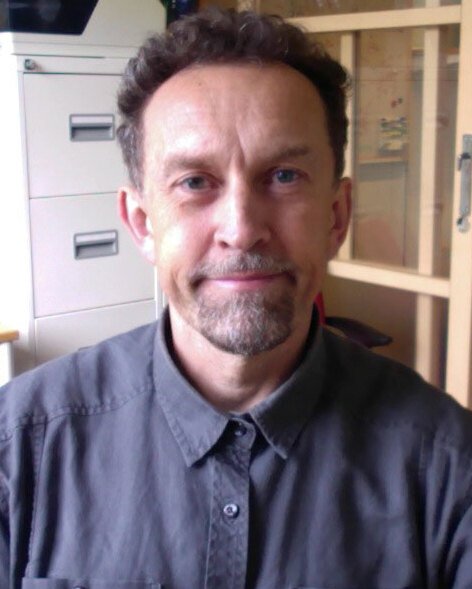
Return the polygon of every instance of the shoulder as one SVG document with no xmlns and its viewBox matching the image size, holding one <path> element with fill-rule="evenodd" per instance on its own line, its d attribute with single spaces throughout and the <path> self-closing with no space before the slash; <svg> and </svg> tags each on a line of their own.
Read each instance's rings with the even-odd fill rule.
<svg viewBox="0 0 472 589">
<path fill-rule="evenodd" d="M 134 397 L 152 389 L 152 364 L 156 326 L 156 322 L 106 340 L 96 345 L 46 363 L 15 378 L 0 390 L 0 439 L 5 439 L 19 426 L 44 422 L 63 414 L 90 414 L 113 410 Z"/>
<path fill-rule="evenodd" d="M 421 376 L 406 366 L 368 350 L 324 330 L 323 337 L 326 351 L 327 375 L 327 388 L 330 399 L 354 418 L 363 422 L 365 426 L 393 430 L 398 433 L 418 436 L 424 442 L 429 442 L 441 447 L 460 450 L 472 458 L 472 412 L 464 408 L 449 395 L 426 382 Z"/>
</svg>

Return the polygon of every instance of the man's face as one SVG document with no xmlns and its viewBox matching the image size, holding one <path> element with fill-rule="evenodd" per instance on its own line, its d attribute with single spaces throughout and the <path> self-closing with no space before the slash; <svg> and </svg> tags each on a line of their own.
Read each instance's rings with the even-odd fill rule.
<svg viewBox="0 0 472 589">
<path fill-rule="evenodd" d="M 168 297 L 172 319 L 178 317 L 220 349 L 248 356 L 273 348 L 308 324 L 315 295 L 319 292 L 327 261 L 337 250 L 344 236 L 348 214 L 349 182 L 336 183 L 333 175 L 334 165 L 322 102 L 314 86 L 301 74 L 286 65 L 230 65 L 197 66 L 176 74 L 157 90 L 146 107 L 143 117 L 144 151 L 143 206 L 150 220 L 154 242 L 154 260 L 157 265 L 161 287 Z"/>
</svg>

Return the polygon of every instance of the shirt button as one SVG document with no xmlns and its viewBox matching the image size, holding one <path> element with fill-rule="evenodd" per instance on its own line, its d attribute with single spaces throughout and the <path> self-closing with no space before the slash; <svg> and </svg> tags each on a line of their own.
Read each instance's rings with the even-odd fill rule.
<svg viewBox="0 0 472 589">
<path fill-rule="evenodd" d="M 232 519 L 237 517 L 239 513 L 239 507 L 237 504 L 233 503 L 227 503 L 223 508 L 223 512 L 225 516 Z"/>
<path fill-rule="evenodd" d="M 234 432 L 235 436 L 240 437 L 244 436 L 247 432 L 247 430 L 246 426 L 241 423 L 237 422 L 235 427 Z"/>
</svg>

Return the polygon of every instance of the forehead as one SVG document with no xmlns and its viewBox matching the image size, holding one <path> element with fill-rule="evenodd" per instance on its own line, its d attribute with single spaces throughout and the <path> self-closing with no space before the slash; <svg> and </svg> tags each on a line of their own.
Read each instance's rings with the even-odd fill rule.
<svg viewBox="0 0 472 589">
<path fill-rule="evenodd" d="M 317 90 L 310 80 L 294 69 L 284 64 L 221 64 L 194 66 L 176 74 L 159 87 L 151 98 L 144 112 L 143 123 L 146 153 L 156 147 L 168 149 L 170 145 L 178 146 L 183 140 L 190 149 L 192 140 L 201 141 L 203 136 L 206 142 L 238 141 L 243 147 L 251 145 L 259 146 L 270 141 L 304 143 L 308 141 L 329 144 L 323 103 Z"/>
</svg>

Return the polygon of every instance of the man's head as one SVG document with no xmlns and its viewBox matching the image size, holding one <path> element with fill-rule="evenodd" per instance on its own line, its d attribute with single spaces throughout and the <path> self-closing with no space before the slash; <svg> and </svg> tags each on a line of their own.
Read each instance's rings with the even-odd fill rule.
<svg viewBox="0 0 472 589">
<path fill-rule="evenodd" d="M 121 92 L 120 105 L 127 114 L 120 135 L 135 180 L 120 192 L 120 213 L 145 256 L 158 267 L 160 283 L 169 300 L 174 338 L 176 333 L 198 334 L 217 348 L 235 354 L 251 357 L 276 347 L 298 334 L 299 343 L 309 323 L 313 300 L 321 286 L 327 260 L 335 254 L 344 237 L 349 215 L 349 181 L 340 178 L 346 129 L 343 84 L 347 81 L 342 69 L 318 49 L 312 65 L 303 35 L 274 18 L 218 13 L 196 15 L 172 28 L 169 39 L 149 41 L 129 68 L 127 85 L 133 90 Z M 330 96 L 341 119 L 329 123 Z M 163 54 L 162 47 L 167 47 L 167 58 L 162 62 L 155 56 Z M 203 57 L 197 60 L 197 47 L 202 47 Z M 235 29 L 239 19 L 248 25 Z"/>
<path fill-rule="evenodd" d="M 210 9 L 174 22 L 164 34 L 150 37 L 130 62 L 125 72 L 118 100 L 122 123 L 117 133 L 132 182 L 138 189 L 142 187 L 143 132 L 142 125 L 142 114 L 147 103 L 159 86 L 178 72 L 191 66 L 207 64 L 254 63 L 283 63 L 297 70 L 309 79 L 318 91 L 323 102 L 330 141 L 335 160 L 335 176 L 339 180 L 344 168 L 344 151 L 347 137 L 346 94 L 350 82 L 346 71 L 324 51 L 321 45 L 309 41 L 302 31 L 275 16 L 261 15 L 249 12 L 221 11 L 217 9 Z"/>
</svg>

